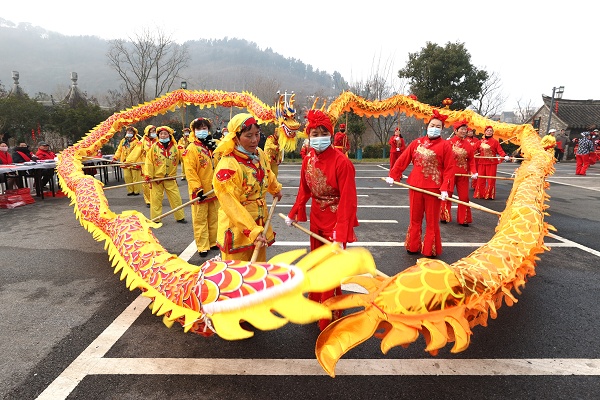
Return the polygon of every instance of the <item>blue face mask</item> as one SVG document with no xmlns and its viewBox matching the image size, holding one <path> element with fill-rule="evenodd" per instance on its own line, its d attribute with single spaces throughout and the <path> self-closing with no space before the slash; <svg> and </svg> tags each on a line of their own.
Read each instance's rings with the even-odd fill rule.
<svg viewBox="0 0 600 400">
<path fill-rule="evenodd" d="M 258 159 L 258 155 L 256 154 L 254 154 L 246 150 L 243 146 L 239 145 L 236 145 L 236 149 L 249 157 L 253 160 L 257 160 Z"/>
<path fill-rule="evenodd" d="M 201 139 L 206 139 L 208 135 L 208 130 L 195 130 L 195 134 L 196 138 Z"/>
<path fill-rule="evenodd" d="M 160 138 L 159 141 L 164 144 L 168 144 L 169 143 L 171 139 L 169 138 Z"/>
<path fill-rule="evenodd" d="M 157 138 L 157 134 L 155 133 L 150 133 L 149 137 L 153 139 Z"/>
<path fill-rule="evenodd" d="M 433 127 L 429 127 L 427 130 L 427 136 L 430 138 L 436 138 L 440 137 L 441 133 L 441 128 Z"/>
<path fill-rule="evenodd" d="M 328 148 L 331 144 L 331 136 L 326 136 L 322 137 L 314 137 L 310 138 L 309 143 L 312 148 L 318 153 L 322 152 Z"/>
</svg>

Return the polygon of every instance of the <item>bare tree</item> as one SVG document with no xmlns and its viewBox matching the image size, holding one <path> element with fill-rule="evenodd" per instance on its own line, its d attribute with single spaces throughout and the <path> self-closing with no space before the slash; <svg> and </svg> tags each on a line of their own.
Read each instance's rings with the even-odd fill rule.
<svg viewBox="0 0 600 400">
<path fill-rule="evenodd" d="M 171 90 L 172 85 L 179 76 L 180 71 L 188 65 L 189 57 L 187 47 L 176 43 L 160 29 L 153 31 L 146 29 L 127 41 L 122 39 L 110 40 L 107 56 L 109 60 L 109 64 L 120 76 L 124 85 L 124 91 L 131 105 L 142 103 L 150 99 L 155 98 Z"/>
<path fill-rule="evenodd" d="M 491 72 L 488 77 L 483 83 L 479 97 L 471 103 L 471 108 L 481 115 L 487 117 L 491 117 L 501 113 L 502 109 L 507 98 L 502 94 L 501 89 L 502 85 L 499 77 L 495 72 Z"/>
<path fill-rule="evenodd" d="M 536 111 L 532 103 L 532 100 L 529 100 L 524 104 L 521 103 L 521 98 L 517 102 L 517 109 L 515 110 L 515 114 L 519 123 L 523 124 L 529 122 L 535 113 Z"/>
<path fill-rule="evenodd" d="M 365 81 L 355 83 L 352 88 L 353 92 L 369 100 L 383 100 L 397 94 L 401 91 L 394 87 L 393 79 L 395 78 L 395 72 L 392 68 L 392 59 L 390 58 L 383 64 L 381 60 L 374 57 L 371 69 L 371 76 Z M 382 146 L 386 145 L 390 135 L 398 124 L 398 120 L 402 114 L 396 113 L 389 116 L 381 116 L 377 118 L 366 118 L 365 123 L 373 132 L 378 141 Z"/>
</svg>

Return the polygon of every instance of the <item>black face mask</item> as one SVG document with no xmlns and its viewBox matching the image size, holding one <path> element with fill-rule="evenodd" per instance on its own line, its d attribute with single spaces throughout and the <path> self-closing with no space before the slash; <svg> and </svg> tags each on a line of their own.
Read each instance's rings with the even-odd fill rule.
<svg viewBox="0 0 600 400">
<path fill-rule="evenodd" d="M 345 129 L 340 129 L 340 132 L 344 133 L 345 131 Z"/>
<path fill-rule="evenodd" d="M 17 147 L 17 150 L 23 152 L 29 152 L 29 148 L 28 146 L 26 147 Z"/>
</svg>

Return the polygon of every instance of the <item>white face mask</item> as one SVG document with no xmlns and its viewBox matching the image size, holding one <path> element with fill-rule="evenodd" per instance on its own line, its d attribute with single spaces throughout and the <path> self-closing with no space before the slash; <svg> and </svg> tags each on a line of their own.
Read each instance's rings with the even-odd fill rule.
<svg viewBox="0 0 600 400">
<path fill-rule="evenodd" d="M 206 139 L 208 135 L 208 130 L 195 130 L 195 136 L 199 139 Z"/>
<path fill-rule="evenodd" d="M 131 133 L 126 133 L 125 137 L 128 138 L 132 138 L 133 136 L 133 134 Z"/>
<path fill-rule="evenodd" d="M 441 133 L 441 128 L 435 127 L 429 127 L 427 130 L 427 136 L 430 138 L 436 138 L 440 137 Z"/>
<path fill-rule="evenodd" d="M 157 134 L 155 133 L 150 133 L 149 137 L 153 139 L 157 138 Z"/>
<path fill-rule="evenodd" d="M 6 152 L 8 151 L 8 147 L 0 147 L 0 151 Z"/>
<path fill-rule="evenodd" d="M 318 153 L 322 152 L 326 149 L 331 145 L 331 136 L 325 136 L 321 137 L 314 137 L 310 138 L 309 143 L 312 148 Z"/>
</svg>

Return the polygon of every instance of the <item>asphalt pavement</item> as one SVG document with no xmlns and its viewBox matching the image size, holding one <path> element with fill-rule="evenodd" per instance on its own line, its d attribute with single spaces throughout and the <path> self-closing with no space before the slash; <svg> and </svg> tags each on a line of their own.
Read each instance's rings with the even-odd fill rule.
<svg viewBox="0 0 600 400">
<path fill-rule="evenodd" d="M 422 337 L 407 348 L 397 347 L 382 355 L 379 339 L 371 338 L 345 354 L 338 364 L 335 379 L 326 375 L 315 359 L 314 346 L 319 332 L 316 325 L 288 325 L 276 331 L 257 332 L 251 340 L 231 341 L 187 333 L 177 324 L 169 329 L 147 309 L 148 300 L 140 297 L 139 290 L 129 291 L 113 270 L 103 247 L 77 221 L 67 198 L 49 197 L 15 209 L 0 209 L 0 399 L 149 399 L 182 398 L 233 399 L 311 398 L 334 399 L 370 399 L 374 398 L 451 399 L 598 399 L 600 394 L 600 308 L 597 304 L 600 291 L 600 165 L 592 166 L 585 178 L 574 175 L 575 163 L 556 163 L 556 173 L 548 178 L 550 197 L 547 221 L 558 230 L 544 240 L 550 250 L 540 255 L 535 272 L 512 307 L 503 305 L 487 326 L 475 326 L 469 347 L 459 354 L 450 353 L 450 344 L 434 357 L 427 354 Z M 387 176 L 388 163 L 356 163 L 358 196 L 358 244 L 372 252 L 378 269 L 391 276 L 415 264 L 419 256 L 407 254 L 403 246 L 408 220 L 408 190 L 389 186 L 379 178 Z M 498 216 L 473 209 L 474 223 L 467 228 L 452 222 L 441 226 L 444 251 L 439 259 L 451 263 L 467 255 L 492 238 Z M 177 224 L 170 215 L 154 233 L 165 248 L 196 265 L 203 263 L 193 244 L 192 225 Z M 273 224 L 278 241 L 268 249 L 267 257 L 298 248 L 308 248 L 308 236 L 274 216 Z M 300 164 L 283 164 L 278 171 L 284 195 L 276 211 L 287 214 L 296 196 Z M 127 197 L 124 188 L 106 192 L 111 210 L 118 213 L 134 208 L 150 216 L 141 197 Z M 502 211 L 511 188 L 511 181 L 498 181 L 496 200 L 472 200 L 495 211 Z M 498 175 L 509 176 L 519 164 L 500 164 Z M 187 198 L 187 181 L 178 181 L 185 202 Z M 165 198 L 164 211 L 169 209 Z"/>
</svg>

